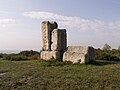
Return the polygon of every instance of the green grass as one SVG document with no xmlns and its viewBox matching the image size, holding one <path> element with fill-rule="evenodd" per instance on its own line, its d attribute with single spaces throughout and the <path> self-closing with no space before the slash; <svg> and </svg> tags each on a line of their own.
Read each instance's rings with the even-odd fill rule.
<svg viewBox="0 0 120 90">
<path fill-rule="evenodd" d="M 99 61 L 98 60 L 97 65 L 79 65 L 77 64 L 73 65 L 69 63 L 55 62 L 49 62 L 33 60 L 29 61 L 6 61 L 0 60 L 0 90 L 120 90 L 120 66 L 119 61 L 117 64 L 114 62 L 111 63 L 107 61 Z"/>
</svg>

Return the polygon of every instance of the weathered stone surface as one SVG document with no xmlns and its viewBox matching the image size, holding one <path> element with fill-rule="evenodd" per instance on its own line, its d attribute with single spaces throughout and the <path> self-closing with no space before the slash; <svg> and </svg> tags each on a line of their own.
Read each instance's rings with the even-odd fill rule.
<svg viewBox="0 0 120 90">
<path fill-rule="evenodd" d="M 43 21 L 42 24 L 42 37 L 43 45 L 42 49 L 48 51 L 52 50 L 51 49 L 51 33 L 53 29 L 58 28 L 58 26 L 56 22 L 49 23 L 51 22 L 47 21 Z"/>
<path fill-rule="evenodd" d="M 77 46 L 69 46 L 66 50 L 67 44 L 67 37 L 66 30 L 64 29 L 58 29 L 57 30 L 58 26 L 56 22 L 43 21 L 42 24 L 42 37 L 43 45 L 42 50 L 40 54 L 41 59 L 47 60 L 52 59 L 60 59 L 62 60 L 63 58 L 63 61 L 72 61 L 74 63 L 79 63 L 77 62 L 84 63 L 88 63 L 93 61 L 94 59 L 95 61 L 95 56 L 94 49 L 93 47 Z M 64 56 L 63 54 L 64 52 Z"/>
<path fill-rule="evenodd" d="M 63 61 L 70 61 L 74 63 L 79 63 L 77 62 L 84 63 L 88 63 L 94 60 L 95 60 L 95 56 L 94 49 L 93 47 L 79 46 L 69 46 L 66 51 L 65 53 L 64 51 L 63 57 Z"/>
<path fill-rule="evenodd" d="M 66 30 L 64 29 L 55 29 L 52 31 L 52 35 L 51 42 L 52 42 L 51 46 L 51 50 L 56 51 L 64 51 L 65 50 L 67 46 L 67 42 L 66 38 L 67 34 L 66 36 Z"/>
<path fill-rule="evenodd" d="M 44 60 L 57 59 L 62 59 L 63 52 L 57 51 L 41 51 L 40 56 L 40 58 Z"/>
</svg>

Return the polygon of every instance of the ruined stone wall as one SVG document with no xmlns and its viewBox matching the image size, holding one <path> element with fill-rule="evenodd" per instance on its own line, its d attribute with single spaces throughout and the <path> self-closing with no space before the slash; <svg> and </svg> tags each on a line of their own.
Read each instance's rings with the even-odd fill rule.
<svg viewBox="0 0 120 90">
<path fill-rule="evenodd" d="M 56 22 L 53 22 L 46 21 L 42 22 L 42 36 L 43 44 L 42 51 L 40 57 L 41 55 L 41 59 L 43 59 L 48 60 L 52 58 L 55 59 L 62 59 L 63 53 L 67 46 L 66 34 L 66 30 L 64 29 L 58 29 L 58 26 Z"/>
<path fill-rule="evenodd" d="M 51 22 L 48 21 L 43 21 L 42 24 L 42 39 L 43 45 L 42 50 L 49 51 L 51 50 L 51 33 L 53 29 L 58 28 L 58 26 L 56 22 L 49 23 Z"/>
<path fill-rule="evenodd" d="M 52 36 L 51 40 L 52 42 L 51 46 L 51 50 L 56 51 L 64 51 L 66 49 L 67 45 L 66 34 L 66 30 L 64 29 L 54 29 L 52 32 Z"/>
<path fill-rule="evenodd" d="M 42 51 L 41 54 L 41 59 L 48 60 L 52 59 L 56 59 L 61 60 L 63 58 L 61 58 L 63 54 L 63 52 L 57 51 Z"/>
<path fill-rule="evenodd" d="M 74 63 L 88 63 L 95 60 L 94 55 L 95 57 L 94 48 L 92 47 L 88 47 L 90 46 L 86 47 L 88 46 L 69 46 L 65 52 L 64 53 L 63 57 L 63 61 L 70 61 Z"/>
<path fill-rule="evenodd" d="M 67 36 L 66 29 L 58 29 L 58 24 L 55 22 L 43 21 L 42 24 L 42 39 L 43 43 L 42 50 L 40 54 L 41 59 L 47 60 L 54 59 L 59 59 L 65 61 L 70 61 L 74 63 L 89 63 L 95 60 L 95 52 L 93 47 L 85 46 L 69 46 L 67 49 Z"/>
</svg>

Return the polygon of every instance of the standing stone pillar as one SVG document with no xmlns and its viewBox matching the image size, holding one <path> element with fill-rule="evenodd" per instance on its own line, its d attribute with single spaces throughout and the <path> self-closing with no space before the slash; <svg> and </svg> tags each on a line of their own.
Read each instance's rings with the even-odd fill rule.
<svg viewBox="0 0 120 90">
<path fill-rule="evenodd" d="M 51 22 L 47 21 L 43 21 L 42 24 L 42 39 L 43 45 L 42 50 L 45 51 L 50 51 L 51 49 L 51 33 L 53 29 L 58 28 L 58 26 L 56 22 L 49 23 Z"/>
<path fill-rule="evenodd" d="M 66 29 L 54 29 L 52 32 L 51 42 L 52 42 L 51 46 L 51 50 L 56 51 L 64 51 L 67 47 L 66 33 Z"/>
</svg>

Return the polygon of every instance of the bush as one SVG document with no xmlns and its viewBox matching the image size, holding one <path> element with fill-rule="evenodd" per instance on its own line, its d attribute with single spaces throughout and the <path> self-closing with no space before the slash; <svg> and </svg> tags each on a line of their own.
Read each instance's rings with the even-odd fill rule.
<svg viewBox="0 0 120 90">
<path fill-rule="evenodd" d="M 31 50 L 29 51 L 23 51 L 18 54 L 23 55 L 27 57 L 30 57 L 34 55 L 38 55 L 39 53 L 39 52 Z"/>
<path fill-rule="evenodd" d="M 96 49 L 95 52 L 95 59 L 98 60 L 103 60 L 116 61 L 120 61 L 120 54 L 119 50 L 114 49 L 112 50 L 106 50 Z"/>
<path fill-rule="evenodd" d="M 0 58 L 4 58 L 3 57 L 0 53 Z"/>
<path fill-rule="evenodd" d="M 8 55 L 5 59 L 7 60 L 16 61 L 24 60 L 28 60 L 29 59 L 25 56 L 17 54 L 12 54 Z"/>
<path fill-rule="evenodd" d="M 22 60 L 35 60 L 39 59 L 39 52 L 31 50 L 29 51 L 23 51 L 17 54 L 0 54 L 0 58 L 2 58 L 4 60 L 19 61 Z"/>
</svg>

